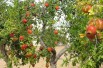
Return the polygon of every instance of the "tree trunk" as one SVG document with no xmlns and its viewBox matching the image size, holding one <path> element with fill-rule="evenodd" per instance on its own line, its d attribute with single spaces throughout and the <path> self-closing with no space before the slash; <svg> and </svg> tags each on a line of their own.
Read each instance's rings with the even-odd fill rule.
<svg viewBox="0 0 103 68">
<path fill-rule="evenodd" d="M 6 53 L 5 46 L 6 45 L 2 45 L 0 48 L 1 53 L 3 56 L 5 62 L 8 62 L 8 57 Z"/>
<path fill-rule="evenodd" d="M 4 61 L 6 62 L 7 68 L 12 68 L 12 63 L 10 62 L 7 54 L 5 48 L 6 45 L 5 44 L 0 46 L 0 51 L 3 56 Z"/>
<path fill-rule="evenodd" d="M 56 64 L 57 66 L 57 64 L 53 62 L 50 62 L 50 68 L 57 68 Z"/>
<path fill-rule="evenodd" d="M 57 68 L 55 60 L 56 58 L 56 51 L 57 50 L 53 49 L 50 62 L 50 67 L 53 68 Z"/>
<path fill-rule="evenodd" d="M 51 68 L 57 68 L 57 62 L 62 55 L 66 52 L 69 47 L 69 45 L 66 45 L 56 56 L 56 50 L 54 49 L 52 53 L 50 64 Z"/>
<path fill-rule="evenodd" d="M 65 45 L 65 47 L 61 50 L 60 51 L 57 55 L 56 52 L 56 51 L 57 50 L 53 49 L 52 54 L 50 60 L 50 68 L 57 68 L 57 62 L 62 55 L 66 52 L 70 45 Z M 46 48 L 47 48 L 44 43 L 41 37 L 40 38 L 40 44 Z"/>
<path fill-rule="evenodd" d="M 53 49 L 50 62 L 50 68 L 57 68 L 55 60 L 56 58 L 56 51 L 57 50 Z"/>
</svg>

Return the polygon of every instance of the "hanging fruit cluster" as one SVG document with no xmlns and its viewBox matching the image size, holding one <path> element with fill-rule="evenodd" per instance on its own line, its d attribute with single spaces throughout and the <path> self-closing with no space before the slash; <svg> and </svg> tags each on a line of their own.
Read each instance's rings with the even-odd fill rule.
<svg viewBox="0 0 103 68">
<path fill-rule="evenodd" d="M 103 29 L 103 19 L 99 18 L 93 18 L 92 20 L 91 18 L 86 27 L 86 35 L 89 40 L 93 41 L 93 38 L 94 40 L 97 36 L 97 39 L 100 39 L 100 35 Z M 88 4 L 87 3 L 84 7 L 83 5 L 82 11 L 85 13 L 89 13 L 92 8 L 92 5 Z"/>
<path fill-rule="evenodd" d="M 90 39 L 92 40 L 97 37 L 97 39 L 100 39 L 100 34 L 103 34 L 101 33 L 103 29 L 103 19 L 96 18 L 98 19 L 91 19 L 88 23 L 86 32 L 86 36 Z"/>
<path fill-rule="evenodd" d="M 69 18 L 68 18 L 70 21 L 70 38 L 71 36 L 70 40 L 71 44 L 70 50 L 69 48 L 68 51 L 70 54 L 70 58 L 68 60 L 72 59 L 72 63 L 74 66 L 79 63 L 81 68 L 83 67 L 84 68 L 100 68 L 102 64 L 103 60 L 102 55 L 103 57 L 103 50 L 102 52 L 103 44 L 103 18 L 102 13 L 103 15 L 102 11 L 103 12 L 102 10 L 103 8 L 101 4 L 102 2 L 100 0 L 96 1 L 92 0 L 86 0 L 80 1 L 82 0 L 77 0 L 75 4 L 77 6 L 73 7 L 72 12 L 70 12 L 70 9 L 68 9 L 69 13 L 72 13 L 71 17 L 70 17 L 68 13 Z M 68 6 L 70 4 L 69 2 Z M 75 15 L 74 13 L 75 11 Z M 72 19 L 70 18 L 72 17 Z"/>
</svg>

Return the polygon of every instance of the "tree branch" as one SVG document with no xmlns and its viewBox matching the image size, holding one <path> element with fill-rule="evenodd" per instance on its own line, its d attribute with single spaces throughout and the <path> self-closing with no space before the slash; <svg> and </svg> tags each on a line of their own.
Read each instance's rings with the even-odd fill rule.
<svg viewBox="0 0 103 68">
<path fill-rule="evenodd" d="M 40 43 L 43 47 L 47 47 L 46 46 L 40 36 Z"/>
<path fill-rule="evenodd" d="M 0 52 L 2 53 L 4 61 L 7 63 L 8 63 L 8 56 L 5 49 L 6 44 L 4 44 L 0 46 Z"/>
<path fill-rule="evenodd" d="M 50 62 L 50 64 L 51 68 L 56 68 L 56 62 L 55 64 L 56 55 L 56 51 L 53 47 L 53 49 L 50 59 L 51 57 Z"/>
<path fill-rule="evenodd" d="M 43 23 L 42 32 L 41 33 L 40 40 L 40 44 L 45 47 L 46 47 L 45 43 L 43 42 L 42 37 L 45 31 L 46 24 Z"/>
<path fill-rule="evenodd" d="M 45 31 L 46 24 L 43 23 L 42 32 L 41 33 L 40 40 L 40 44 L 45 47 L 46 47 L 45 43 L 43 42 L 42 37 Z"/>
<path fill-rule="evenodd" d="M 57 50 L 53 49 L 51 58 L 51 62 L 55 62 L 54 61 L 56 57 L 56 51 Z"/>
<path fill-rule="evenodd" d="M 55 64 L 61 56 L 66 52 L 69 47 L 69 45 L 67 45 L 56 55 Z"/>
</svg>

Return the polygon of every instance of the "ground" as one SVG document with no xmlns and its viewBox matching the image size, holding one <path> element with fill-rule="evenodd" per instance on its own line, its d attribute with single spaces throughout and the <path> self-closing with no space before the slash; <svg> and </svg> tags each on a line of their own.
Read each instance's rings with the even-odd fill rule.
<svg viewBox="0 0 103 68">
<path fill-rule="evenodd" d="M 69 63 L 67 67 L 65 66 L 62 67 L 63 59 L 65 59 L 64 55 L 58 60 L 57 67 L 58 68 L 79 68 L 79 65 L 73 67 L 71 63 L 70 64 Z M 39 62 L 39 63 L 36 64 L 34 68 L 41 68 L 46 68 L 45 65 L 46 62 L 44 62 L 46 61 L 41 58 Z M 3 59 L 0 59 L 0 68 L 7 68 L 5 62 L 4 63 Z M 65 47 L 63 46 L 57 46 L 56 49 L 57 53 L 58 52 L 63 48 Z M 29 64 L 22 66 L 19 67 L 22 68 L 29 68 L 29 66 Z M 13 68 L 19 68 L 14 66 L 13 66 Z M 103 68 L 103 66 L 101 67 L 102 68 Z M 32 68 L 34 67 L 30 67 L 31 68 Z"/>
</svg>

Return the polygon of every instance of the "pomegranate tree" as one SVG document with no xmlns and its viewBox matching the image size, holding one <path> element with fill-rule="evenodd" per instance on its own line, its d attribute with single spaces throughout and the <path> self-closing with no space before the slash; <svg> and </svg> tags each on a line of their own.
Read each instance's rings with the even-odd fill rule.
<svg viewBox="0 0 103 68">
<path fill-rule="evenodd" d="M 13 5 L 9 5 L 7 4 L 2 0 L 0 0 L 2 4 L 1 6 L 0 4 L 0 51 L 2 55 L 2 57 L 5 61 L 7 63 L 7 67 L 12 68 L 13 64 L 16 66 L 29 64 L 34 67 L 37 62 L 41 59 L 39 58 L 45 58 L 46 64 L 45 63 L 46 68 L 50 67 L 52 68 L 56 68 L 57 62 L 60 57 L 65 53 L 67 52 L 66 60 L 64 60 L 63 64 L 68 65 L 68 64 L 71 59 L 72 65 L 80 64 L 78 65 L 82 68 L 99 68 L 101 65 L 103 61 L 103 50 L 102 52 L 103 46 L 103 23 L 102 8 L 103 10 L 102 4 L 102 0 L 96 0 L 98 1 L 92 0 L 48 0 L 40 2 L 36 2 L 31 0 L 19 1 L 17 0 L 11 1 Z M 61 43 L 66 46 L 58 53 L 56 52 L 55 47 L 60 43 Z M 36 44 L 41 44 L 40 48 L 37 49 L 37 47 L 33 45 L 32 41 L 36 41 Z M 60 30 L 57 26 L 55 27 L 56 24 L 60 27 Z M 60 24 L 58 24 L 57 24 L 59 21 Z"/>
</svg>

